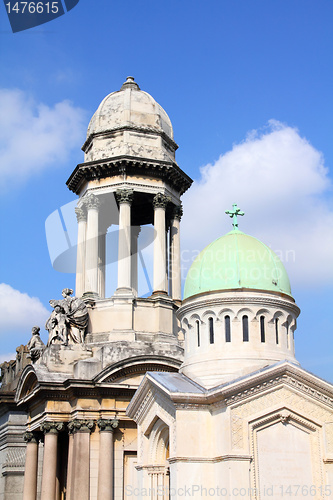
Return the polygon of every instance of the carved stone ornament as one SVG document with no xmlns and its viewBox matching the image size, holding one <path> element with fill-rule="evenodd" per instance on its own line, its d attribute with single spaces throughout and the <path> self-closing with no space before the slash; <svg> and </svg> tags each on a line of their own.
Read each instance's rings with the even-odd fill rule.
<svg viewBox="0 0 333 500">
<path fill-rule="evenodd" d="M 133 200 L 133 196 L 134 194 L 133 190 L 125 189 L 118 189 L 115 193 L 115 195 L 116 199 L 119 204 L 124 203 L 126 203 L 131 204 Z"/>
<path fill-rule="evenodd" d="M 280 414 L 279 413 L 279 418 L 283 425 L 287 425 L 289 423 L 291 416 L 289 413 L 284 412 Z"/>
<path fill-rule="evenodd" d="M 76 419 L 68 423 L 67 427 L 68 427 L 69 432 L 91 432 L 95 425 L 93 420 L 85 419 Z"/>
<path fill-rule="evenodd" d="M 91 194 L 84 200 L 85 202 L 85 204 L 88 210 L 91 209 L 98 209 L 100 205 L 100 201 L 98 197 L 93 194 Z"/>
<path fill-rule="evenodd" d="M 153 200 L 153 204 L 154 208 L 161 208 L 166 209 L 167 205 L 170 200 L 167 196 L 161 193 L 158 193 L 154 196 Z"/>
<path fill-rule="evenodd" d="M 65 424 L 62 422 L 43 422 L 40 427 L 42 432 L 44 432 L 44 434 L 51 433 L 57 433 L 63 431 L 65 428 Z"/>
<path fill-rule="evenodd" d="M 115 418 L 113 419 L 99 419 L 97 422 L 98 427 L 99 427 L 101 432 L 105 431 L 109 431 L 113 432 L 118 426 L 119 424 L 119 420 Z"/>
<path fill-rule="evenodd" d="M 49 303 L 54 309 L 54 310 L 46 322 L 45 328 L 49 333 L 48 346 L 55 343 L 67 346 L 69 344 L 82 344 L 84 341 L 85 332 L 88 322 L 89 315 L 86 305 L 79 297 L 71 297 L 73 290 L 66 288 L 62 290 L 63 300 L 50 300 Z"/>
<path fill-rule="evenodd" d="M 77 218 L 77 222 L 86 221 L 87 219 L 87 213 L 83 206 L 81 207 L 76 207 L 75 209 L 75 213 Z"/>
<path fill-rule="evenodd" d="M 39 438 L 36 432 L 26 431 L 24 435 L 24 441 L 27 443 L 38 443 L 39 439 Z"/>
<path fill-rule="evenodd" d="M 182 215 L 183 217 L 183 209 L 182 205 L 177 205 L 179 206 L 175 206 L 173 210 L 173 218 L 179 220 L 180 222 Z"/>
<path fill-rule="evenodd" d="M 31 359 L 32 363 L 35 363 L 41 356 L 46 347 L 43 341 L 41 340 L 40 335 L 40 329 L 37 325 L 32 328 L 32 336 L 30 340 L 27 345 L 27 349 L 29 350 L 29 354 L 26 357 Z"/>
</svg>

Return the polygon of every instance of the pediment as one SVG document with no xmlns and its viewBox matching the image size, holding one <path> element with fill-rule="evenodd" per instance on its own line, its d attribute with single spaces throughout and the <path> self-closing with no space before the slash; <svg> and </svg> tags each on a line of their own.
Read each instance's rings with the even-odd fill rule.
<svg viewBox="0 0 333 500">
<path fill-rule="evenodd" d="M 16 391 L 15 400 L 17 402 L 33 393 L 39 386 L 38 379 L 37 375 L 32 365 L 28 365 L 23 371 L 20 378 Z"/>
</svg>

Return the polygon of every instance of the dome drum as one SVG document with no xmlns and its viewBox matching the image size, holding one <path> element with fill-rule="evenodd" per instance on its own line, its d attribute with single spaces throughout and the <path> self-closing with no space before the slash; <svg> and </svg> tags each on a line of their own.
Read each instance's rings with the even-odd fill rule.
<svg viewBox="0 0 333 500">
<path fill-rule="evenodd" d="M 206 387 L 217 385 L 283 360 L 288 360 L 296 364 L 294 345 L 294 332 L 296 328 L 296 320 L 299 314 L 299 309 L 290 297 L 279 297 L 275 294 L 263 292 L 235 291 L 231 292 L 216 292 L 209 295 L 192 297 L 183 304 L 177 314 L 180 319 L 185 340 L 185 359 L 180 371 Z"/>
</svg>

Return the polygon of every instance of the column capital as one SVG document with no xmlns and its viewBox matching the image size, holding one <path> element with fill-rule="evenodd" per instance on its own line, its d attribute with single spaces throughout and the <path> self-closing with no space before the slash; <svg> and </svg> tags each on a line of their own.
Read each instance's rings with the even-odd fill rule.
<svg viewBox="0 0 333 500">
<path fill-rule="evenodd" d="M 116 189 L 115 195 L 116 199 L 119 204 L 123 203 L 132 204 L 133 200 L 134 191 L 130 189 L 118 189 L 117 191 Z"/>
<path fill-rule="evenodd" d="M 40 440 L 40 436 L 36 432 L 26 431 L 24 434 L 24 440 L 27 444 L 29 443 L 33 443 L 38 444 L 39 440 Z"/>
<path fill-rule="evenodd" d="M 42 432 L 44 432 L 44 434 L 56 434 L 59 432 L 63 431 L 65 428 L 65 424 L 62 422 L 53 422 L 45 421 L 47 422 L 43 422 L 40 427 Z"/>
<path fill-rule="evenodd" d="M 166 209 L 168 202 L 170 202 L 170 198 L 165 195 L 162 193 L 158 193 L 154 196 L 153 201 L 154 210 L 156 208 L 161 208 Z"/>
<path fill-rule="evenodd" d="M 85 419 L 76 419 L 68 423 L 67 427 L 69 432 L 71 433 L 80 432 L 91 432 L 95 425 L 93 420 Z"/>
<path fill-rule="evenodd" d="M 115 418 L 111 419 L 104 419 L 100 418 L 97 422 L 98 427 L 100 428 L 100 432 L 106 432 L 104 431 L 112 432 L 117 428 L 119 424 L 119 420 Z"/>
<path fill-rule="evenodd" d="M 173 220 L 174 219 L 176 219 L 180 221 L 182 216 L 183 216 L 183 208 L 181 204 L 179 205 L 174 206 L 172 213 Z"/>
<path fill-rule="evenodd" d="M 85 209 L 84 205 L 80 206 L 77 206 L 75 209 L 75 213 L 77 218 L 77 222 L 84 221 L 88 220 L 87 219 L 87 213 Z"/>
<path fill-rule="evenodd" d="M 84 199 L 84 203 L 88 210 L 91 209 L 93 209 L 97 210 L 98 209 L 100 205 L 100 201 L 98 197 L 91 193 Z"/>
</svg>

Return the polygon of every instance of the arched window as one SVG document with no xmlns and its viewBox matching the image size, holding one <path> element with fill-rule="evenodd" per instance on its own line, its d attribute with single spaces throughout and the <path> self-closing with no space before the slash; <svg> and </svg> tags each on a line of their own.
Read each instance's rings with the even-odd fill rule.
<svg viewBox="0 0 333 500">
<path fill-rule="evenodd" d="M 275 328 L 276 340 L 276 344 L 279 344 L 279 320 L 277 317 L 275 320 Z"/>
<path fill-rule="evenodd" d="M 249 340 L 249 332 L 248 319 L 248 315 L 247 317 L 246 315 L 242 317 L 243 336 L 243 342 L 248 342 Z"/>
<path fill-rule="evenodd" d="M 231 342 L 231 333 L 230 320 L 230 316 L 225 316 L 225 341 L 227 342 Z"/>
<path fill-rule="evenodd" d="M 288 350 L 290 346 L 289 335 L 289 323 L 287 319 L 286 326 L 286 333 L 287 345 Z"/>
<path fill-rule="evenodd" d="M 196 322 L 197 341 L 197 346 L 200 347 L 200 323 L 198 319 Z"/>
<path fill-rule="evenodd" d="M 209 336 L 210 344 L 213 344 L 214 342 L 214 325 L 213 318 L 210 317 L 208 320 L 209 324 Z"/>
<path fill-rule="evenodd" d="M 260 318 L 260 328 L 261 342 L 264 343 L 265 343 L 265 318 L 266 317 L 262 316 Z"/>
</svg>

